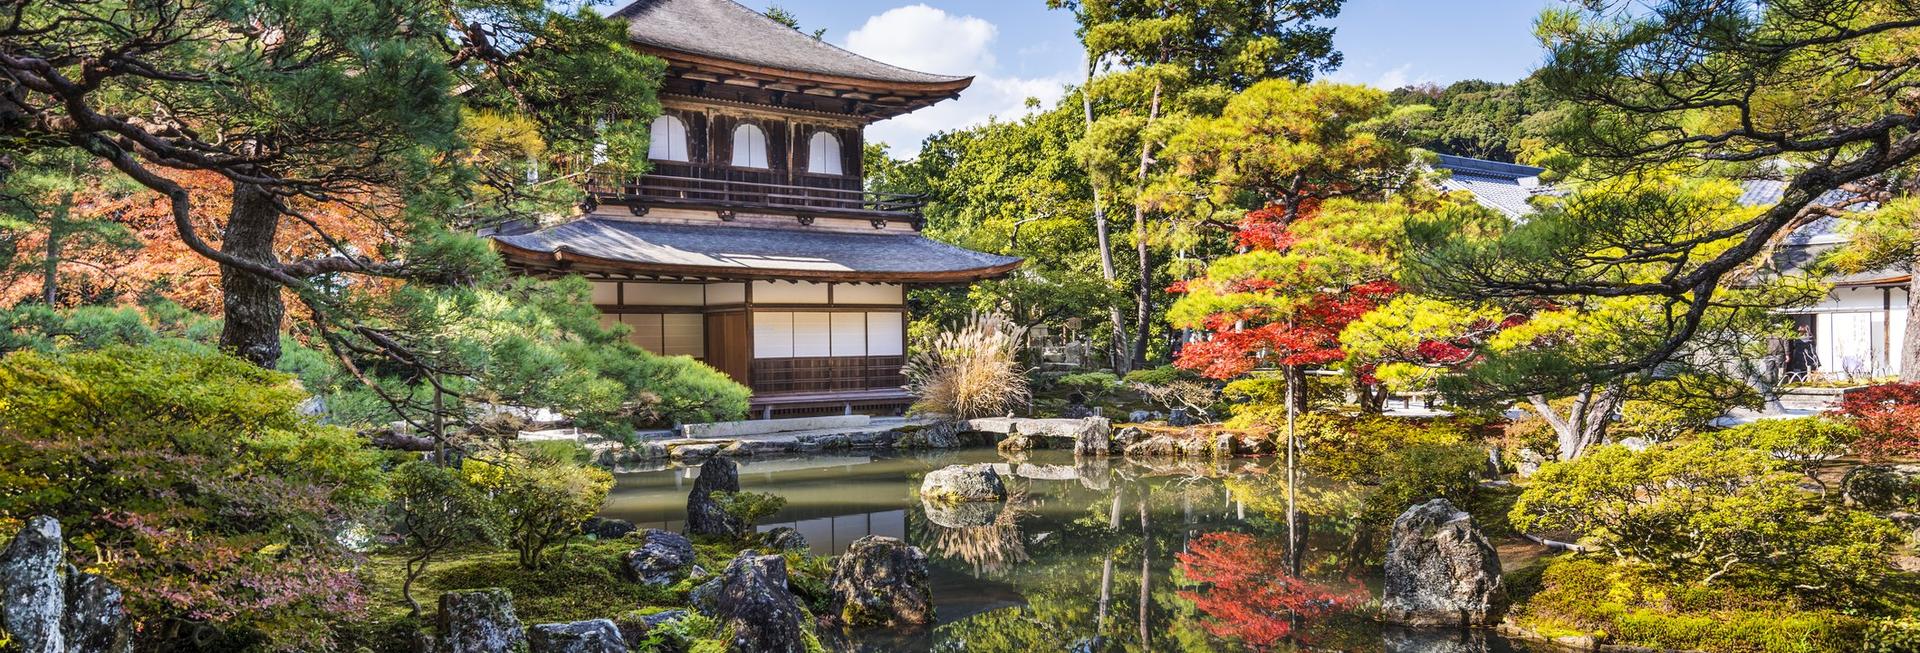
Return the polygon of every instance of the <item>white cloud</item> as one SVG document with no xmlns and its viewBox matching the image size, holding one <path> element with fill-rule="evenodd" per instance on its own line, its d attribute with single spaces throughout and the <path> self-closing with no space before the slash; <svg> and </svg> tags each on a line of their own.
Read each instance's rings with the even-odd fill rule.
<svg viewBox="0 0 1920 653">
<path fill-rule="evenodd" d="M 974 76 L 974 82 L 958 98 L 875 124 L 866 131 L 869 140 L 889 143 L 895 156 L 912 156 L 923 139 L 935 131 L 955 129 L 982 123 L 994 116 L 1009 120 L 1027 114 L 1026 99 L 1035 97 L 1046 107 L 1064 95 L 1063 85 L 1074 79 L 1063 73 L 1048 77 L 1028 78 L 999 74 L 993 49 L 999 29 L 989 21 L 972 16 L 957 16 L 924 4 L 896 7 L 869 18 L 861 27 L 848 34 L 843 47 L 858 54 L 901 67 L 930 73 Z"/>
<path fill-rule="evenodd" d="M 1346 84 L 1362 84 L 1385 90 L 1390 90 L 1432 81 L 1427 75 L 1415 72 L 1415 63 L 1408 62 L 1381 72 L 1382 64 L 1374 61 L 1350 61 L 1328 77 L 1330 81 Z"/>
<path fill-rule="evenodd" d="M 1413 77 L 1413 63 L 1405 63 L 1384 73 L 1372 84 L 1377 88 L 1385 90 L 1391 90 L 1403 87 L 1413 83 L 1424 81 L 1424 78 Z"/>
<path fill-rule="evenodd" d="M 999 30 L 989 21 L 971 16 L 954 16 L 924 3 L 890 9 L 871 18 L 847 36 L 845 47 L 854 52 L 894 65 L 925 72 L 948 74 L 993 68 L 994 60 L 990 47 Z"/>
</svg>

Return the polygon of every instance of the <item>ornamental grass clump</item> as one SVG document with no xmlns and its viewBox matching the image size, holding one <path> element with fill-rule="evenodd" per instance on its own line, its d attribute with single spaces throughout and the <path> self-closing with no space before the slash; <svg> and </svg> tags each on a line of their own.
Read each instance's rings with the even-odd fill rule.
<svg viewBox="0 0 1920 653">
<path fill-rule="evenodd" d="M 909 358 L 903 370 L 908 382 L 907 389 L 921 398 L 915 410 L 944 414 L 963 419 L 1004 414 L 1029 399 L 1030 393 L 1026 376 L 1018 361 L 1018 354 L 1026 329 L 997 314 L 974 315 L 957 330 L 946 331 L 919 347 Z"/>
</svg>

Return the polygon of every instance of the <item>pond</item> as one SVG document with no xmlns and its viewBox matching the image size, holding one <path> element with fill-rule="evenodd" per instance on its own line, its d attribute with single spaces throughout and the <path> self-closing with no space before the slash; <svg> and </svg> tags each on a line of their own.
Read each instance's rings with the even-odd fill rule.
<svg viewBox="0 0 1920 653">
<path fill-rule="evenodd" d="M 1314 515 L 1336 514 L 1354 492 L 1337 484 L 1300 482 L 1290 539 L 1285 468 L 1270 459 L 1142 464 L 1121 459 L 1076 462 L 1067 452 L 1041 451 L 1011 458 L 986 448 L 918 454 L 833 454 L 740 461 L 741 489 L 779 494 L 788 504 L 760 528 L 793 527 L 803 534 L 818 555 L 836 555 L 869 533 L 903 538 L 926 551 L 932 563 L 931 584 L 939 620 L 935 627 L 912 632 L 826 633 L 830 649 L 870 651 L 1176 651 L 1267 650 L 1504 652 L 1534 650 L 1490 634 L 1388 630 L 1350 611 L 1378 592 L 1378 565 L 1358 564 L 1352 525 Z M 621 473 L 604 515 L 633 521 L 638 527 L 680 530 L 696 467 Z M 948 464 L 996 463 L 1012 496 L 1005 504 L 957 510 L 923 506 L 914 496 L 923 474 Z"/>
</svg>

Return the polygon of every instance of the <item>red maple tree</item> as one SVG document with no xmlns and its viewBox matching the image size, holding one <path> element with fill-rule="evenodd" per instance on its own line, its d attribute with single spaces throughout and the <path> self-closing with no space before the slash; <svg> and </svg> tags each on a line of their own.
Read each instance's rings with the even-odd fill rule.
<svg viewBox="0 0 1920 653">
<path fill-rule="evenodd" d="M 1185 293 L 1201 288 L 1224 295 L 1249 293 L 1291 296 L 1293 309 L 1280 315 L 1263 303 L 1207 315 L 1203 323 L 1207 338 L 1184 344 L 1174 364 L 1217 380 L 1237 377 L 1265 364 L 1292 368 L 1331 364 L 1346 358 L 1337 338 L 1347 324 L 1390 300 L 1401 288 L 1385 277 L 1361 279 L 1315 278 L 1303 261 L 1299 274 L 1279 275 L 1298 280 L 1287 284 L 1263 276 L 1248 278 L 1203 278 L 1181 281 L 1168 290 Z M 1278 205 L 1249 212 L 1240 222 L 1235 236 L 1238 244 L 1251 251 L 1288 252 L 1304 240 L 1298 228 L 1323 216 L 1319 200 L 1304 201 L 1290 221 Z M 1373 243 L 1342 242 L 1337 245 L 1358 250 L 1379 246 Z"/>
</svg>

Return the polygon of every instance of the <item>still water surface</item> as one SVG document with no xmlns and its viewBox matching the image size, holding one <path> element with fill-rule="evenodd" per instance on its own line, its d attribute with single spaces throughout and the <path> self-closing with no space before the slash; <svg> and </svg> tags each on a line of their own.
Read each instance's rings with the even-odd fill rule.
<svg viewBox="0 0 1920 653">
<path fill-rule="evenodd" d="M 827 633 L 829 649 L 867 651 L 1198 651 L 1274 650 L 1501 653 L 1531 650 L 1492 635 L 1385 630 L 1353 611 L 1378 591 L 1377 566 L 1355 564 L 1350 526 L 1313 514 L 1333 515 L 1353 500 L 1354 488 L 1301 482 L 1289 539 L 1284 468 L 1263 459 L 1146 465 L 1118 459 L 1076 462 L 1068 453 L 1042 451 L 1011 459 L 989 448 L 919 454 L 833 454 L 741 461 L 741 489 L 785 496 L 787 506 L 760 528 L 793 527 L 805 535 L 816 554 L 837 555 L 856 539 L 872 534 L 900 537 L 924 549 L 932 561 L 931 583 L 939 621 L 932 629 Z M 640 527 L 680 530 L 696 467 L 621 473 L 604 515 L 630 520 Z M 1004 504 L 975 504 L 954 509 L 923 505 L 914 497 L 922 475 L 941 466 L 981 462 L 996 463 L 1013 497 Z"/>
</svg>

